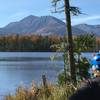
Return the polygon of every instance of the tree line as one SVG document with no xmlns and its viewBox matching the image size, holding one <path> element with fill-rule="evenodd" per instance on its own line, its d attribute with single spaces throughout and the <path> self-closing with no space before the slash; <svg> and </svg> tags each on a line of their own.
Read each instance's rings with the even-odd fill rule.
<svg viewBox="0 0 100 100">
<path fill-rule="evenodd" d="M 52 46 L 52 45 L 56 44 L 60 44 L 65 41 L 63 36 L 51 35 L 46 36 L 38 35 L 19 35 L 15 34 L 17 35 L 8 35 L 0 36 L 0 51 L 4 51 L 9 52 L 9 51 L 14 52 L 49 52 L 56 51 L 56 49 L 55 48 L 51 48 Z M 100 45 L 100 43 L 99 39 L 95 39 L 97 38 L 93 35 L 86 34 L 84 35 L 75 36 L 73 40 L 74 44 L 74 48 L 76 52 L 78 48 L 80 52 L 83 51 L 96 51 L 98 49 L 99 51 L 100 47 L 99 49 Z M 67 40 L 66 41 L 67 43 Z"/>
<path fill-rule="evenodd" d="M 4 36 L 0 36 L 0 51 L 4 51 L 9 52 L 9 51 L 14 52 L 12 51 L 16 52 L 20 51 L 25 52 L 32 52 L 36 51 L 38 52 L 42 51 L 46 52 L 44 51 L 49 52 L 54 51 L 50 46 L 53 44 L 59 43 L 62 39 L 61 37 L 54 35 L 45 36 L 37 35 L 6 35 Z"/>
</svg>

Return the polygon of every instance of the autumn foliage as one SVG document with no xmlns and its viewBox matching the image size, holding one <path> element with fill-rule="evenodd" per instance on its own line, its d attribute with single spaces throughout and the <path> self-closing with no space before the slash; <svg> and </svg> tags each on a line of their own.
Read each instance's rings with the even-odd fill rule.
<svg viewBox="0 0 100 100">
<path fill-rule="evenodd" d="M 35 35 L 6 35 L 4 36 L 0 36 L 0 51 L 17 51 L 15 52 L 22 51 L 38 51 L 36 52 L 41 51 L 48 51 L 46 52 L 50 51 L 54 51 L 49 47 L 52 45 L 56 43 L 59 43 L 61 41 L 61 37 L 60 36 L 52 35 L 47 36 Z"/>
</svg>

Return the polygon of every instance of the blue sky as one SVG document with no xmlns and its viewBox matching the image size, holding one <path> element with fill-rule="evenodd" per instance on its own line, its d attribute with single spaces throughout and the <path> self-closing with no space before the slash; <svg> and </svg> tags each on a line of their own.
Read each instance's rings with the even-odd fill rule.
<svg viewBox="0 0 100 100">
<path fill-rule="evenodd" d="M 62 19 L 64 18 L 63 14 L 53 14 L 50 12 L 52 8 L 50 1 L 52 0 L 0 0 L 0 27 L 2 27 L 6 25 L 10 22 L 18 21 L 25 17 L 29 15 L 41 16 L 50 15 L 55 16 L 61 19 Z M 72 17 L 72 25 L 83 23 L 92 24 L 100 24 L 100 1 L 98 0 L 69 0 L 71 1 L 71 5 L 77 6 L 80 7 L 81 11 L 86 14 L 82 15 L 81 15 L 74 17 Z"/>
</svg>

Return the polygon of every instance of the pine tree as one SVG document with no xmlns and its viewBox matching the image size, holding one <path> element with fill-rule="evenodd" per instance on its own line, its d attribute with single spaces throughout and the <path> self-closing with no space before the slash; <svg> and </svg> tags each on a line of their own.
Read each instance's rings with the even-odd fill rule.
<svg viewBox="0 0 100 100">
<path fill-rule="evenodd" d="M 67 35 L 68 39 L 67 38 L 68 45 L 68 57 L 70 72 L 72 81 L 76 81 L 76 76 L 75 65 L 73 51 L 73 41 L 72 36 L 71 21 L 71 13 L 74 15 L 82 14 L 81 13 L 78 7 L 70 6 L 70 4 L 69 0 L 52 0 L 53 7 L 55 8 L 55 12 L 54 10 L 55 13 L 64 12 L 65 14 L 65 16 L 66 20 L 65 18 L 66 22 L 66 33 L 65 38 Z M 58 6 L 61 5 L 60 7 Z"/>
</svg>

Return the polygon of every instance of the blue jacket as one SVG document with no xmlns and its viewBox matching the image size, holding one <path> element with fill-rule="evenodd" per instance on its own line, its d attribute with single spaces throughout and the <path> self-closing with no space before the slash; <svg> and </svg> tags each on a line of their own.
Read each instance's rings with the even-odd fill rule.
<svg viewBox="0 0 100 100">
<path fill-rule="evenodd" d="M 91 65 L 100 65 L 100 52 L 97 52 L 96 54 L 90 62 Z"/>
</svg>

